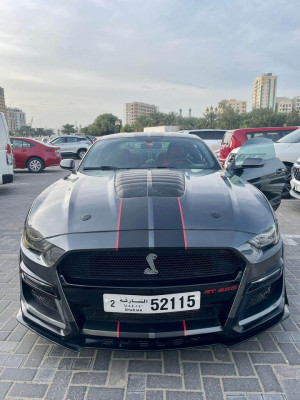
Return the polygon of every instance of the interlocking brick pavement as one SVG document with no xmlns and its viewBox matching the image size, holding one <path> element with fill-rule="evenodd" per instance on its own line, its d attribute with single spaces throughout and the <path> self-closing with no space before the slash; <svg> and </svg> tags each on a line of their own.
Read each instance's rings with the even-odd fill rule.
<svg viewBox="0 0 300 400">
<path fill-rule="evenodd" d="M 291 316 L 287 321 L 252 339 L 229 349 L 219 345 L 191 349 L 153 352 L 120 351 L 85 349 L 77 353 L 64 349 L 29 331 L 17 322 L 15 317 L 19 306 L 18 249 L 24 218 L 35 196 L 45 187 L 65 174 L 56 167 L 41 174 L 35 175 L 22 172 L 15 175 L 15 184 L 0 187 L 0 399 L 95 400 L 256 400 L 300 400 L 300 234 L 299 230 L 300 212 L 300 201 L 284 201 L 277 212 L 286 245 L 286 277 L 289 296 Z"/>
</svg>

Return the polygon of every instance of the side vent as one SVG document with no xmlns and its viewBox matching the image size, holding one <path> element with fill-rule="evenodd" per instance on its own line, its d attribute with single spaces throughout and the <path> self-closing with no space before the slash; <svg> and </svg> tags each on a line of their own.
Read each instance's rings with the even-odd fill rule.
<svg viewBox="0 0 300 400">
<path fill-rule="evenodd" d="M 121 198 L 144 197 L 180 197 L 184 194 L 185 186 L 185 180 L 184 175 L 181 171 L 161 170 L 157 169 L 157 170 L 126 171 L 117 173 L 115 179 L 115 188 L 117 196 Z"/>
</svg>

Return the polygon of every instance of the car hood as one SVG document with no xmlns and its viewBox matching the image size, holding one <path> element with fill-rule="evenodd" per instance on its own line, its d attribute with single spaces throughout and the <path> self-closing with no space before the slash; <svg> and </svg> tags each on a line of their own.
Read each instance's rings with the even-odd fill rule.
<svg viewBox="0 0 300 400">
<path fill-rule="evenodd" d="M 94 232 L 105 232 L 121 230 L 192 230 L 229 230 L 253 233 L 260 233 L 275 221 L 269 204 L 260 191 L 250 184 L 235 176 L 231 177 L 223 171 L 163 170 L 131 170 L 129 171 L 98 171 L 89 175 L 82 174 L 78 172 L 58 181 L 49 187 L 37 197 L 29 213 L 27 223 L 38 231 L 45 237 L 51 237 L 64 234 Z"/>
</svg>

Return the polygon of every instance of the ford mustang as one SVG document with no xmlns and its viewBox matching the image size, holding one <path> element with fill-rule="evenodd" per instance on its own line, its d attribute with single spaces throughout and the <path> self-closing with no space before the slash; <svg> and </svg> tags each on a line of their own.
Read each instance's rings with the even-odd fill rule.
<svg viewBox="0 0 300 400">
<path fill-rule="evenodd" d="M 289 315 L 284 280 L 283 245 L 274 211 L 280 204 L 286 170 L 281 161 L 276 158 L 273 143 L 268 139 L 251 139 L 244 144 L 227 171 L 222 170 L 215 156 L 202 140 L 196 136 L 183 133 L 123 133 L 104 137 L 93 144 L 77 169 L 73 160 L 63 160 L 60 167 L 71 170 L 67 176 L 44 190 L 34 202 L 26 218 L 20 251 L 21 304 L 18 320 L 32 330 L 57 343 L 76 350 L 86 347 L 97 347 L 143 349 L 163 349 L 215 343 L 230 345 L 250 337 L 281 321 Z"/>
</svg>

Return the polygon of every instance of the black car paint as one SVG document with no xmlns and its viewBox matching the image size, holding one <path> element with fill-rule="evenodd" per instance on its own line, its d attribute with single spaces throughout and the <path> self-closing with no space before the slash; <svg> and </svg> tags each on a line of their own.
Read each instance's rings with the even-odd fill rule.
<svg viewBox="0 0 300 400">
<path fill-rule="evenodd" d="M 264 252 L 251 264 L 240 252 L 240 246 L 274 223 L 274 215 L 265 197 L 253 186 L 237 176 L 221 171 L 200 171 L 183 170 L 185 190 L 181 197 L 141 197 L 121 198 L 116 195 L 115 180 L 118 171 L 99 171 L 86 174 L 79 172 L 73 173 L 46 189 L 35 201 L 30 211 L 27 223 L 31 225 L 53 244 L 64 250 L 65 254 L 82 250 L 107 249 L 127 248 L 148 249 L 175 247 L 202 248 L 228 248 L 241 254 L 247 264 L 241 274 L 231 281 L 212 284 L 198 284 L 186 286 L 114 287 L 71 285 L 65 282 L 58 269 L 60 259 L 54 267 L 41 266 L 41 259 L 21 244 L 20 261 L 22 271 L 54 287 L 57 292 L 56 302 L 63 322 L 62 327 L 58 328 L 37 318 L 27 309 L 23 291 L 21 295 L 21 309 L 18 320 L 47 338 L 74 349 L 90 346 L 125 348 L 152 348 L 181 347 L 211 342 L 231 344 L 244 339 L 288 316 L 283 271 L 274 284 L 278 286 L 278 305 L 272 312 L 241 327 L 238 322 L 246 312 L 247 291 L 253 281 L 268 274 L 276 268 L 281 271 L 283 264 L 282 241 Z M 230 304 L 227 316 L 222 325 L 215 330 L 207 327 L 206 332 L 197 321 L 186 321 L 186 332 L 181 322 L 146 324 L 122 323 L 119 338 L 117 321 L 99 324 L 83 323 L 72 308 L 70 301 L 76 299 L 95 302 L 98 297 L 101 306 L 103 293 L 142 294 L 163 294 L 197 290 L 203 292 L 226 287 L 238 287 L 229 294 Z M 272 188 L 278 188 L 281 182 L 276 176 L 275 181 L 269 169 L 260 167 L 261 181 L 256 174 L 256 184 L 272 193 Z M 207 304 L 228 299 L 228 294 L 224 291 L 207 298 Z M 84 221 L 81 217 L 87 214 L 91 215 L 90 219 Z M 185 226 L 182 225 L 181 211 L 183 213 Z M 118 218 L 122 207 L 122 219 Z M 55 214 L 55 225 L 52 219 Z"/>
</svg>

